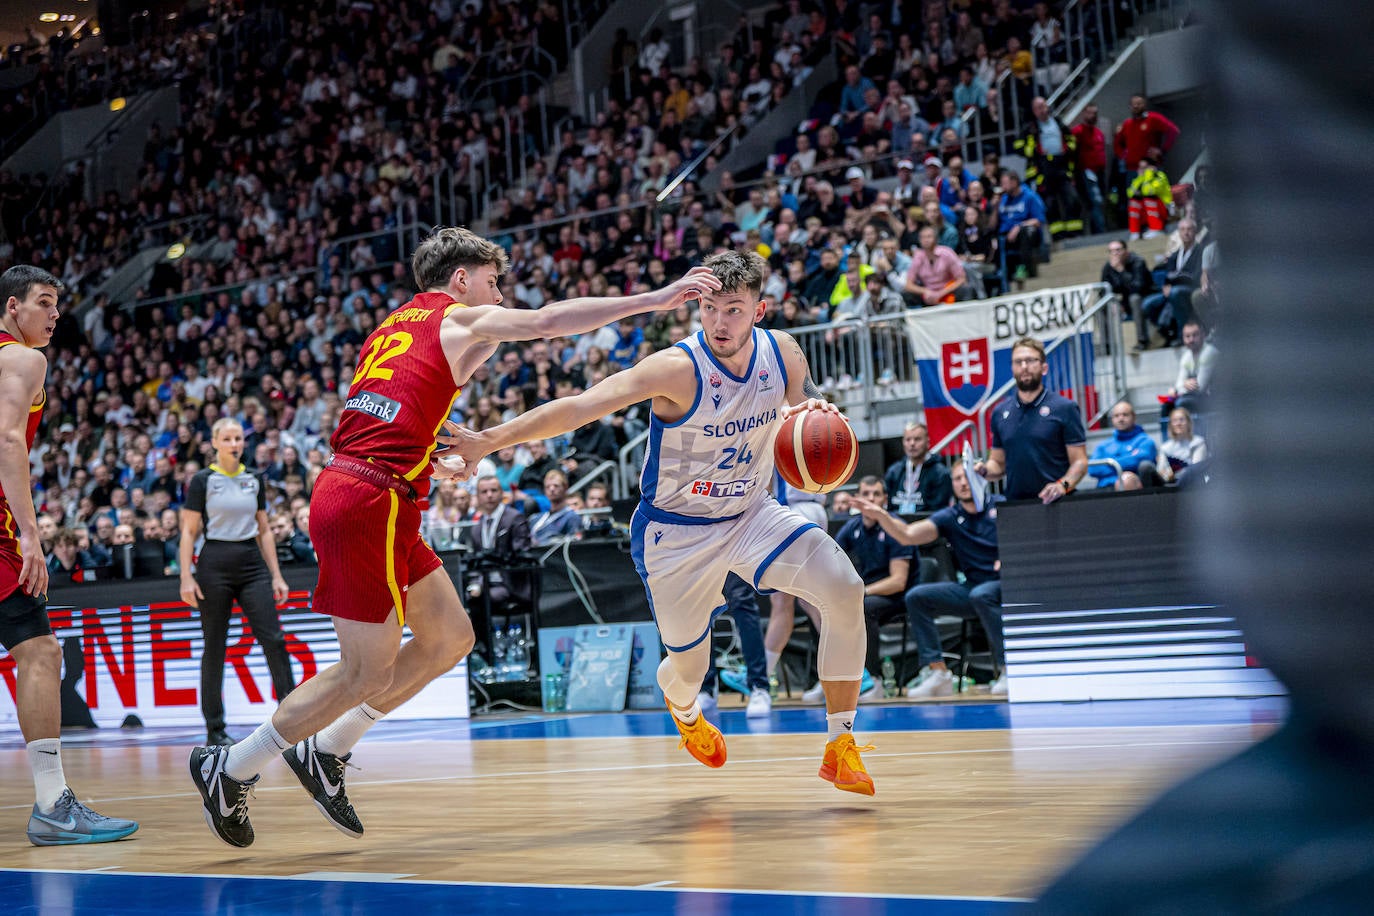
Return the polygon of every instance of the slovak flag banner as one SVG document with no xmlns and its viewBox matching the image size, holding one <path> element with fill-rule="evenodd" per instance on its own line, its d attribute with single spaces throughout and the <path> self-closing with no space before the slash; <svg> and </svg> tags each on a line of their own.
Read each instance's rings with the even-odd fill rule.
<svg viewBox="0 0 1374 916">
<path fill-rule="evenodd" d="M 955 305 L 944 305 L 907 312 L 906 324 L 921 384 L 925 418 L 932 446 L 940 445 L 944 454 L 960 454 L 965 441 L 977 444 L 972 436 L 980 409 L 1011 379 L 1011 347 L 1018 338 L 1034 337 L 1047 347 L 1074 332 L 1074 325 L 1103 295 L 1100 284 L 1089 284 Z M 1086 388 L 1077 399 L 1086 406 L 1085 422 L 1096 414 L 1096 393 L 1093 384 L 1093 341 L 1090 327 L 1078 332 L 1077 346 L 1064 344 L 1050 354 L 1047 387 L 1074 398 L 1070 367 L 1076 351 L 1082 357 Z M 967 422 L 961 434 L 944 442 Z"/>
</svg>

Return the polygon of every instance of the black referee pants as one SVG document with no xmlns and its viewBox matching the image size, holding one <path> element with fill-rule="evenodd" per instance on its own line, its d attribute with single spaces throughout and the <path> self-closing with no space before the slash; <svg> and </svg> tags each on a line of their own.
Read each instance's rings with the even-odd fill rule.
<svg viewBox="0 0 1374 916">
<path fill-rule="evenodd" d="M 271 578 L 256 541 L 233 542 L 206 540 L 198 561 L 195 577 L 204 597 L 199 607 L 204 646 L 201 661 L 201 707 L 208 731 L 224 730 L 223 683 L 227 636 L 234 600 L 238 601 L 255 637 L 263 651 L 279 703 L 295 686 L 284 637 L 272 595 Z"/>
</svg>

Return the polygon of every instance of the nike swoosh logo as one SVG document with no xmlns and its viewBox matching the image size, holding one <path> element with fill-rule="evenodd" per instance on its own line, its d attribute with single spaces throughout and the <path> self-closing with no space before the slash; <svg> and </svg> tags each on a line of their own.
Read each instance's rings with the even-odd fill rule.
<svg viewBox="0 0 1374 916">
<path fill-rule="evenodd" d="M 33 817 L 62 831 L 69 831 L 74 829 L 76 825 L 74 817 L 69 817 L 65 822 L 61 821 L 57 821 L 40 814 L 35 814 Z"/>
<path fill-rule="evenodd" d="M 213 778 L 210 780 L 209 787 L 222 817 L 228 818 L 234 815 L 234 807 L 230 805 L 226 807 L 227 798 L 222 789 L 222 784 L 221 773 L 212 768 Z"/>
<path fill-rule="evenodd" d="M 45 754 L 56 756 L 58 755 L 58 752 L 54 750 L 52 751 L 45 750 L 41 750 L 38 752 Z"/>
<path fill-rule="evenodd" d="M 331 782 L 327 774 L 321 769 L 316 768 L 318 777 L 321 783 L 324 787 L 327 795 L 332 798 L 337 795 L 342 785 L 342 780 L 337 783 Z"/>
</svg>

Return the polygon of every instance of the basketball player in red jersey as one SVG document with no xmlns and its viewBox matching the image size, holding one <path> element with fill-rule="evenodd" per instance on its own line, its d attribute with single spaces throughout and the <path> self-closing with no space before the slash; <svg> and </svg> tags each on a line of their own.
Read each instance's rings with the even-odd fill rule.
<svg viewBox="0 0 1374 916">
<path fill-rule="evenodd" d="M 334 618 L 341 661 L 299 686 L 281 702 L 272 719 L 234 747 L 196 747 L 189 758 L 192 778 L 202 794 L 208 824 L 225 843 L 242 847 L 253 843 L 246 798 L 261 769 L 279 755 L 286 760 L 327 819 L 348 836 L 359 837 L 364 830 L 344 791 L 344 769 L 352 748 L 370 726 L 463 659 L 474 645 L 473 631 L 454 586 L 433 550 L 420 539 L 420 500 L 428 494 L 431 476 L 450 477 L 454 472 L 432 462 L 437 437 L 463 384 L 501 343 L 585 333 L 642 311 L 671 309 L 721 287 L 712 273 L 698 268 L 662 290 L 630 297 L 574 299 L 532 311 L 501 308 L 498 281 L 509 265 L 504 250 L 461 227 L 436 230 L 415 252 L 411 265 L 421 293 L 388 316 L 365 342 L 331 445 L 334 455 L 312 493 L 310 534 L 321 566 L 313 608 Z M 414 638 L 401 646 L 402 624 L 409 625 Z"/>
<path fill-rule="evenodd" d="M 61 651 L 51 629 L 46 606 L 48 572 L 42 551 L 30 483 L 29 456 L 45 403 L 46 358 L 36 348 L 48 345 L 59 316 L 57 305 L 62 283 L 43 269 L 20 264 L 0 274 L 0 429 L 0 643 L 14 658 L 17 671 L 17 712 L 34 779 L 36 799 L 26 833 L 34 845 L 61 845 L 113 841 L 137 831 L 137 822 L 103 817 L 80 803 L 66 784 L 60 753 L 60 697 Z"/>
</svg>

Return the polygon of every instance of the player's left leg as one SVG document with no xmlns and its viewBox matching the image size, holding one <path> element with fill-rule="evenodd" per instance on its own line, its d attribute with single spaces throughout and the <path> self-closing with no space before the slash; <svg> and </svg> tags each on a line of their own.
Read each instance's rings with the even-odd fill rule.
<svg viewBox="0 0 1374 916">
<path fill-rule="evenodd" d="M 403 645 L 398 655 L 392 683 L 385 692 L 368 700 L 366 704 L 385 714 L 392 711 L 417 694 L 432 681 L 449 671 L 470 653 L 475 641 L 474 630 L 450 576 L 442 566 L 438 566 L 409 587 L 406 603 L 405 622 L 414 636 Z"/>
<path fill-rule="evenodd" d="M 818 670 L 826 697 L 828 738 L 820 775 L 843 790 L 872 795 L 875 787 L 863 764 L 852 734 L 863 669 L 866 639 L 863 611 L 863 583 L 850 560 L 824 530 L 810 523 L 789 529 L 779 526 L 766 506 L 756 516 L 754 530 L 762 535 L 752 539 L 748 552 L 758 555 L 771 538 L 772 545 L 752 572 L 756 587 L 786 592 L 816 607 L 821 626 Z"/>
<path fill-rule="evenodd" d="M 413 634 L 396 655 L 391 684 L 384 690 L 342 714 L 317 734 L 295 744 L 284 753 L 284 759 L 313 798 L 317 807 L 338 830 L 354 838 L 361 836 L 363 827 L 346 795 L 344 774 L 353 748 L 371 727 L 464 659 L 473 647 L 473 630 L 450 577 L 440 564 L 409 587 L 406 598 L 405 622 Z"/>
<path fill-rule="evenodd" d="M 27 837 L 32 844 L 42 846 L 107 842 L 124 838 L 139 829 L 138 822 L 104 817 L 79 802 L 66 783 L 61 757 L 59 689 L 62 653 L 48 623 L 45 600 L 26 595 L 17 589 L 0 604 L 0 644 L 7 648 L 16 665 L 16 711 L 35 786 L 35 800 L 27 827 Z"/>
</svg>

